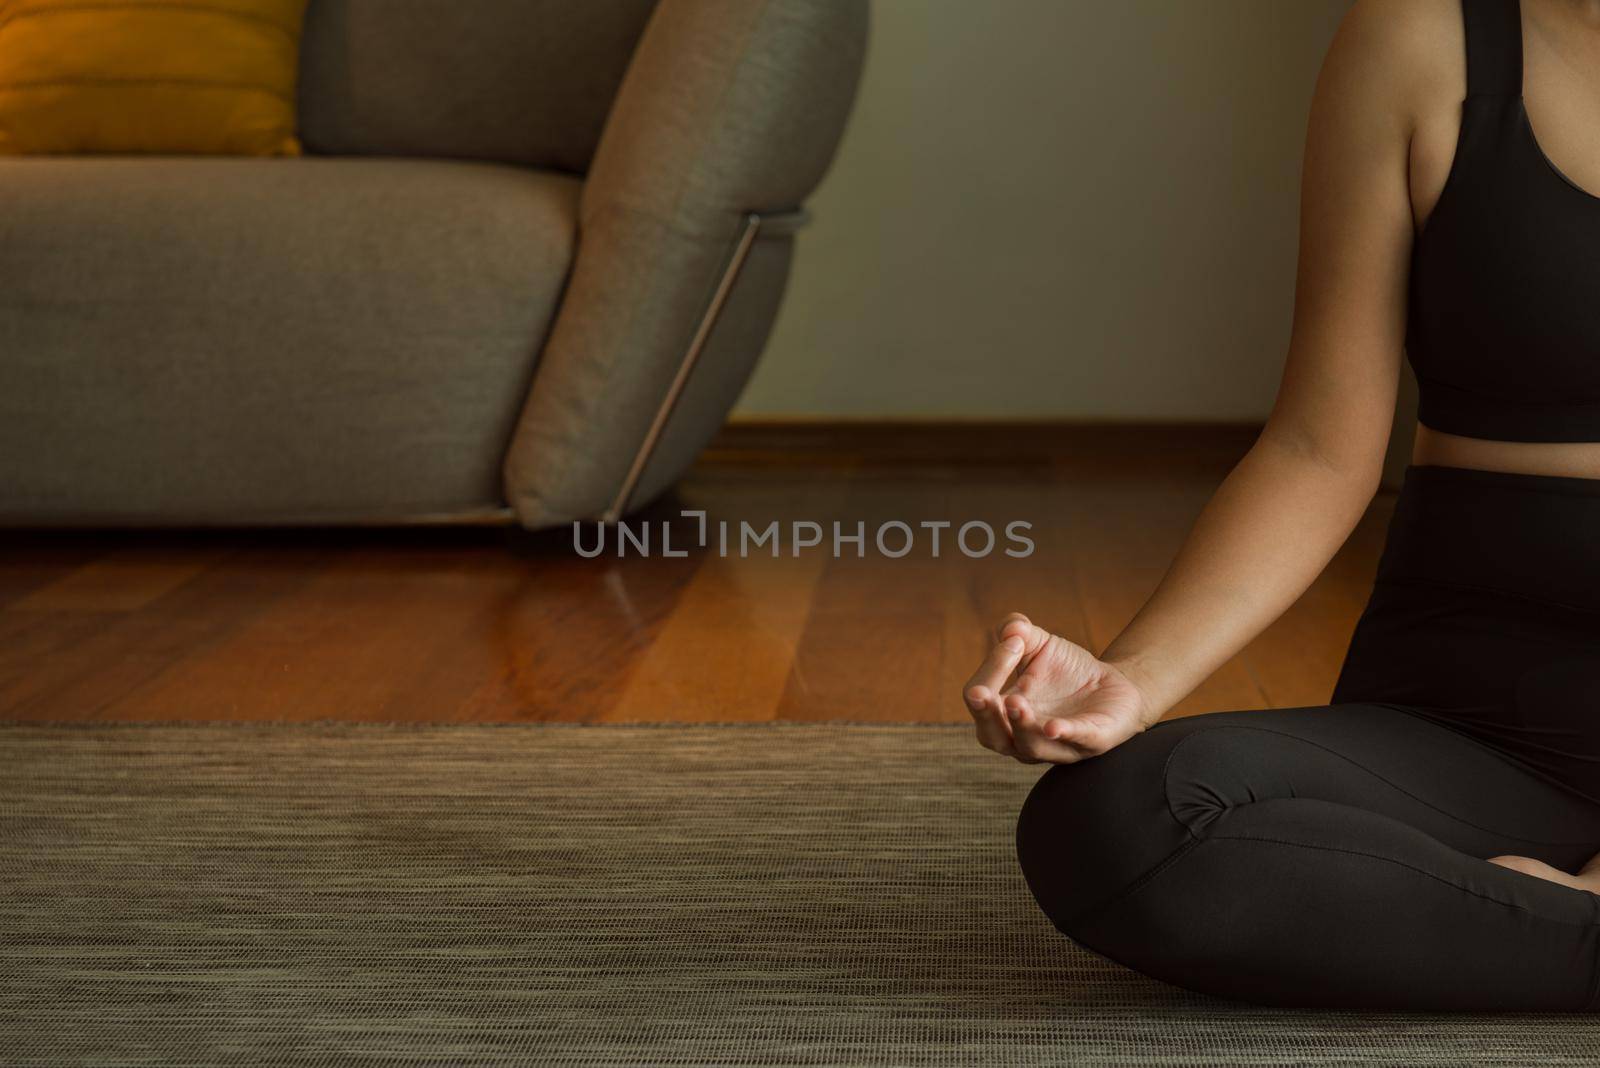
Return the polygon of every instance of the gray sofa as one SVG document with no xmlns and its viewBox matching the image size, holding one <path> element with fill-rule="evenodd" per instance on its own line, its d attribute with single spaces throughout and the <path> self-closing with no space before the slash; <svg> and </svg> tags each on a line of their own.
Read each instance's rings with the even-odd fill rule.
<svg viewBox="0 0 1600 1068">
<path fill-rule="evenodd" d="M 720 425 L 763 347 L 787 276 L 795 214 L 826 168 L 849 112 L 866 42 L 866 0 L 311 0 L 302 44 L 300 125 L 307 156 L 295 159 L 45 157 L 0 159 L 0 524 L 383 523 L 509 514 L 531 528 L 614 514 L 646 502 L 673 482 Z"/>
</svg>

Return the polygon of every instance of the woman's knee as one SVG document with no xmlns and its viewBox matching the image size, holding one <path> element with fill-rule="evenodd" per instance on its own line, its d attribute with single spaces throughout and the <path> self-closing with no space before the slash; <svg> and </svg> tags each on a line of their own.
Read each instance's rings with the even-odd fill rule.
<svg viewBox="0 0 1600 1068">
<path fill-rule="evenodd" d="M 1052 767 L 1035 783 L 1019 813 L 1016 835 L 1017 855 L 1032 894 L 1056 927 L 1071 935 L 1076 920 L 1117 899 L 1188 840 L 1189 832 L 1171 813 L 1164 784 L 1164 769 L 1179 732 L 1158 728 L 1141 734 L 1106 754 L 1073 764 Z"/>
</svg>

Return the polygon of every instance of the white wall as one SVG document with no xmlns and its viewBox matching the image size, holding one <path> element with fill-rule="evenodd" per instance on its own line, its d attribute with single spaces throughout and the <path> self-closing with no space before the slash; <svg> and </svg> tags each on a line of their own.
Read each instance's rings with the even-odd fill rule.
<svg viewBox="0 0 1600 1068">
<path fill-rule="evenodd" d="M 744 416 L 932 417 L 1207 420 L 1260 418 L 1270 407 L 1290 327 L 1300 158 L 1310 97 L 1322 55 L 1349 0 L 876 0 L 871 50 L 857 107 L 834 167 L 811 203 L 817 220 L 800 238 L 794 276 L 769 349 L 736 414 Z"/>
</svg>

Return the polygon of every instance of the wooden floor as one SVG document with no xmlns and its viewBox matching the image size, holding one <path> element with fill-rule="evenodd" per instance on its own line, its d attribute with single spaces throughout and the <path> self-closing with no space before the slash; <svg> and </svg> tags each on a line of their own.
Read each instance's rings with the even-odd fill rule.
<svg viewBox="0 0 1600 1068">
<path fill-rule="evenodd" d="M 0 720 L 244 720 L 527 721 L 757 720 L 966 721 L 959 690 L 983 651 L 987 626 L 1012 609 L 1098 650 L 1142 604 L 1205 498 L 1254 437 L 1254 428 L 976 427 L 927 429 L 730 428 L 672 497 L 650 510 L 653 555 L 579 557 L 569 529 L 531 536 L 501 528 L 177 532 L 17 532 L 0 535 Z M 1381 495 L 1335 564 L 1288 614 L 1185 701 L 1176 713 L 1325 702 L 1373 573 L 1393 498 Z M 945 539 L 935 560 L 924 537 L 908 557 L 887 559 L 870 544 L 873 530 L 892 520 L 1032 524 L 1033 556 L 966 558 Z M 683 509 L 704 509 L 714 536 L 718 523 L 784 524 L 785 554 L 659 556 L 659 526 Z M 867 557 L 787 549 L 790 522 L 867 528 Z M 697 520 L 673 522 L 675 549 L 693 541 Z"/>
</svg>

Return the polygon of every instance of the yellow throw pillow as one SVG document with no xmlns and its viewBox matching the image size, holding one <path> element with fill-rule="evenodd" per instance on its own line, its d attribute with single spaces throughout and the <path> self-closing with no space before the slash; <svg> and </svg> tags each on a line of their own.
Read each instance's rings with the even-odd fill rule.
<svg viewBox="0 0 1600 1068">
<path fill-rule="evenodd" d="M 300 35 L 306 0 L 0 0 L 0 155 L 110 153 L 298 155 L 295 99 Z"/>
</svg>

